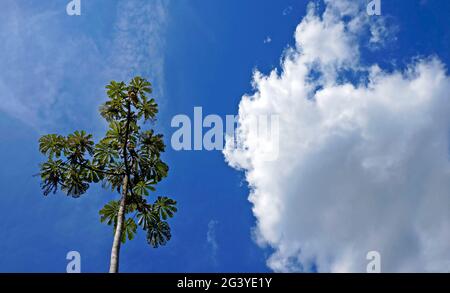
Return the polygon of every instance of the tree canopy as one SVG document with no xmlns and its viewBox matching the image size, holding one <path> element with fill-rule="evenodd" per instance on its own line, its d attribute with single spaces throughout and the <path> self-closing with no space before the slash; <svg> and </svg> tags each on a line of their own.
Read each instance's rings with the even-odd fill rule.
<svg viewBox="0 0 450 293">
<path fill-rule="evenodd" d="M 158 107 L 154 99 L 149 97 L 153 91 L 151 83 L 140 77 L 134 77 L 129 84 L 113 81 L 106 87 L 108 99 L 100 108 L 100 114 L 110 124 L 104 137 L 95 143 L 92 136 L 84 131 L 77 131 L 66 136 L 51 134 L 42 136 L 39 141 L 39 151 L 47 157 L 47 161 L 40 165 L 41 187 L 46 196 L 59 190 L 72 197 L 77 198 L 85 194 L 93 183 L 101 183 L 103 187 L 119 194 L 125 193 L 126 201 L 125 217 L 121 231 L 121 241 L 132 240 L 139 226 L 146 232 L 148 243 L 155 248 L 165 244 L 171 239 L 171 230 L 167 220 L 172 217 L 177 210 L 176 201 L 168 197 L 162 196 L 156 197 L 150 202 L 151 195 L 156 191 L 156 185 L 168 175 L 168 166 L 161 158 L 161 154 L 166 150 L 162 134 L 157 134 L 151 129 L 143 129 L 146 124 L 154 124 L 158 111 Z M 120 200 L 113 200 L 106 204 L 100 211 L 100 221 L 113 226 L 116 231 L 120 205 Z M 128 185 L 123 185 L 126 178 Z"/>
</svg>

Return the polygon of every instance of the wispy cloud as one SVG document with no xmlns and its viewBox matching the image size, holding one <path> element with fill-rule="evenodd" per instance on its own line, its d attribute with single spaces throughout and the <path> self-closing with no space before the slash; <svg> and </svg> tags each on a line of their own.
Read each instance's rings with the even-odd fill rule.
<svg viewBox="0 0 450 293">
<path fill-rule="evenodd" d="M 218 221 L 214 220 L 210 220 L 208 224 L 208 228 L 206 237 L 207 242 L 210 247 L 211 251 L 211 257 L 214 263 L 217 263 L 217 253 L 219 248 L 216 237 L 216 228 L 218 224 Z"/>
<path fill-rule="evenodd" d="M 286 16 L 288 15 L 293 11 L 293 7 L 291 6 L 289 6 L 285 8 L 282 13 L 284 15 L 282 16 Z"/>
<path fill-rule="evenodd" d="M 70 79 L 70 70 L 78 67 L 76 55 L 92 56 L 92 44 L 85 38 L 75 41 L 69 37 L 66 31 L 60 29 L 58 12 L 53 10 L 41 11 L 16 1 L 8 1 L 2 4 L 0 26 L 0 49 L 1 53 L 0 58 L 0 110 L 9 114 L 36 129 L 45 127 L 67 115 L 63 98 L 62 90 Z"/>
<path fill-rule="evenodd" d="M 124 1 L 119 2 L 117 9 L 117 18 L 115 38 L 113 45 L 113 49 L 110 58 L 113 65 L 109 72 L 116 78 L 126 80 L 137 74 L 148 76 L 158 85 L 158 91 L 163 92 L 164 61 L 164 53 L 165 41 L 164 34 L 168 20 L 168 1 L 156 0 L 150 1 L 146 0 Z"/>
<path fill-rule="evenodd" d="M 41 2 L 31 5 L 24 2 L 14 1 L 2 2 L 2 9 L 0 21 L 0 82 L 0 112 L 6 113 L 40 132 L 46 132 L 54 129 L 69 128 L 73 125 L 84 127 L 92 124 L 93 119 L 97 119 L 97 107 L 102 100 L 104 84 L 111 79 L 129 79 L 132 75 L 141 74 L 151 78 L 160 87 L 156 88 L 162 93 L 164 60 L 164 29 L 167 19 L 167 3 L 159 0 L 149 1 L 138 0 L 130 1 L 121 0 L 116 3 L 116 10 L 105 10 L 101 4 L 101 9 L 93 9 L 79 17 L 68 17 L 64 5 L 56 6 Z M 107 18 L 113 22 L 97 35 L 92 28 L 96 18 L 111 11 L 117 15 Z"/>
</svg>

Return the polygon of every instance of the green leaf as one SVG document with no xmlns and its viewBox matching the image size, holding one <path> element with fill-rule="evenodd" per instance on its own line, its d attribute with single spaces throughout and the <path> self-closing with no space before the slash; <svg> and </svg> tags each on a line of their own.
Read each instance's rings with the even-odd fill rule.
<svg viewBox="0 0 450 293">
<path fill-rule="evenodd" d="M 119 83 L 115 81 L 111 81 L 109 85 L 106 86 L 107 91 L 107 95 L 112 99 L 121 99 L 125 97 L 126 97 L 126 86 L 124 82 L 121 82 Z"/>
<path fill-rule="evenodd" d="M 86 193 L 87 189 L 89 188 L 89 184 L 87 183 L 85 178 L 83 176 L 82 172 L 74 166 L 70 166 L 68 170 L 64 175 L 64 179 L 62 185 L 62 191 L 71 196 L 77 198 Z"/>
<path fill-rule="evenodd" d="M 137 231 L 137 225 L 135 221 L 133 219 L 129 218 L 125 221 L 124 226 L 124 228 L 122 234 L 122 240 L 121 238 L 122 243 L 126 243 L 126 239 L 131 240 L 133 240 L 135 235 Z"/>
<path fill-rule="evenodd" d="M 142 98 L 140 103 L 136 105 L 138 110 L 138 118 L 144 117 L 145 122 L 146 121 L 155 119 L 156 115 L 158 112 L 158 106 L 155 101 L 154 99 L 147 100 L 146 96 L 142 97 Z"/>
<path fill-rule="evenodd" d="M 155 191 L 155 188 L 151 185 L 153 185 L 153 182 L 149 181 L 143 182 L 145 181 L 140 181 L 134 186 L 133 191 L 134 194 L 140 196 L 148 196 L 149 194 L 149 190 L 154 191 Z"/>
<path fill-rule="evenodd" d="M 115 227 L 117 223 L 117 217 L 119 209 L 119 202 L 117 201 L 111 201 L 103 207 L 99 212 L 100 216 L 101 216 L 100 220 L 102 223 L 106 221 L 108 225 L 110 225 L 114 224 Z"/>
<path fill-rule="evenodd" d="M 119 194 L 120 193 L 123 181 L 123 176 L 111 175 L 109 174 L 105 176 L 105 180 L 102 185 L 104 188 L 109 187 L 110 187 L 112 191 L 116 190 Z M 112 162 L 109 166 L 109 172 L 112 174 L 123 174 L 125 173 L 125 169 L 124 164 L 123 162 Z"/>
<path fill-rule="evenodd" d="M 111 163 L 120 156 L 119 155 L 117 148 L 111 140 L 107 140 L 105 139 L 95 146 L 94 155 L 95 161 L 99 163 L 101 166 L 105 166 Z"/>
<path fill-rule="evenodd" d="M 156 213 L 161 216 L 162 219 L 165 220 L 168 218 L 172 218 L 177 211 L 176 205 L 177 203 L 176 201 L 171 199 L 167 197 L 159 197 L 156 201 L 153 206 Z"/>
<path fill-rule="evenodd" d="M 86 153 L 89 155 L 93 155 L 94 149 L 94 143 L 92 140 L 92 135 L 88 134 L 84 131 L 76 131 L 68 136 L 66 142 L 65 155 L 73 162 L 84 162 Z"/>
<path fill-rule="evenodd" d="M 97 183 L 104 179 L 104 174 L 101 169 L 101 166 L 96 165 L 89 162 L 87 163 L 88 168 L 85 168 L 86 176 L 85 176 L 87 181 L 90 183 L 95 182 L 93 183 Z"/>
<path fill-rule="evenodd" d="M 124 131 L 122 131 L 122 128 L 124 128 L 124 126 L 122 122 L 118 121 L 112 121 L 109 125 L 109 129 L 106 134 L 106 137 L 104 137 L 110 141 L 114 141 L 118 144 L 119 144 L 124 140 L 123 135 L 124 137 Z"/>
<path fill-rule="evenodd" d="M 109 122 L 120 119 L 126 116 L 126 111 L 124 105 L 123 99 L 113 99 L 111 100 L 106 102 L 102 105 L 101 106 L 99 110 L 102 117 L 106 119 Z"/>
<path fill-rule="evenodd" d="M 46 155 L 50 158 L 53 158 L 55 155 L 58 159 L 59 158 L 64 150 L 66 141 L 64 137 L 60 135 L 54 134 L 48 134 L 50 135 L 45 135 L 40 138 L 39 141 L 39 149 L 42 154 Z"/>
<path fill-rule="evenodd" d="M 169 168 L 168 169 L 168 165 L 161 161 L 159 161 L 158 163 L 157 161 L 156 167 L 157 171 L 158 179 L 161 178 L 167 177 Z"/>
<path fill-rule="evenodd" d="M 131 82 L 130 83 L 130 87 L 128 88 L 131 88 L 137 92 L 141 96 L 146 94 L 147 92 L 148 94 L 152 93 L 151 83 L 144 79 L 144 78 L 138 76 L 134 78 L 133 78 Z"/>
<path fill-rule="evenodd" d="M 139 137 L 140 141 L 139 141 L 142 148 L 143 153 L 151 158 L 155 158 L 153 157 L 159 158 L 160 153 L 165 151 L 165 145 L 163 141 L 163 136 L 161 135 L 154 135 L 154 134 L 153 130 L 148 130 L 142 132 Z"/>
<path fill-rule="evenodd" d="M 54 161 L 50 158 L 49 161 L 41 165 L 41 171 L 40 173 L 42 182 L 41 187 L 43 191 L 45 196 L 46 196 L 52 192 L 56 194 L 58 187 L 64 179 L 63 175 L 66 169 L 66 165 L 64 164 L 62 160 L 58 160 Z"/>
<path fill-rule="evenodd" d="M 152 221 L 147 229 L 147 242 L 155 248 L 157 248 L 160 246 L 166 245 L 167 243 L 171 238 L 171 231 L 170 227 L 168 223 L 164 221 Z"/>
</svg>

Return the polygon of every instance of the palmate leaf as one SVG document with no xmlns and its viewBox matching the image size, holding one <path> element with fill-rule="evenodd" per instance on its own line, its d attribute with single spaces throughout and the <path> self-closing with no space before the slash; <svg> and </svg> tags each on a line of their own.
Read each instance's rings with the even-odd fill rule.
<svg viewBox="0 0 450 293">
<path fill-rule="evenodd" d="M 146 230 L 152 222 L 157 221 L 161 220 L 160 219 L 158 214 L 154 212 L 153 205 L 147 203 L 147 201 L 145 198 L 138 196 L 134 197 L 133 198 L 133 202 L 136 206 L 137 214 L 136 214 L 138 221 L 138 225 L 142 226 L 143 229 Z"/>
<path fill-rule="evenodd" d="M 150 223 L 149 227 L 147 229 L 147 240 L 150 245 L 155 248 L 166 245 L 167 243 L 171 238 L 171 231 L 170 227 L 168 223 L 164 221 L 155 221 Z"/>
<path fill-rule="evenodd" d="M 117 221 L 120 204 L 120 201 L 115 201 L 113 200 L 106 204 L 99 212 L 100 217 L 100 221 L 103 223 L 105 222 L 109 225 L 114 225 L 114 228 L 117 224 Z M 127 214 L 133 211 L 133 209 L 131 205 L 127 205 L 125 210 L 125 214 Z"/>
<path fill-rule="evenodd" d="M 124 132 L 122 130 L 124 127 L 123 123 L 122 123 L 119 121 L 114 121 L 109 124 L 109 129 L 106 134 L 106 136 L 105 138 L 111 141 L 115 141 L 118 143 L 120 143 L 123 139 L 122 137 Z"/>
<path fill-rule="evenodd" d="M 167 220 L 168 218 L 172 218 L 177 210 L 176 206 L 177 202 L 167 197 L 159 197 L 156 201 L 153 206 L 155 212 L 159 215 L 160 215 L 163 220 Z"/>
<path fill-rule="evenodd" d="M 41 179 L 41 187 L 43 190 L 45 197 L 52 192 L 55 193 L 57 192 L 59 186 L 64 178 L 63 177 L 63 173 L 66 167 L 62 160 L 58 160 L 54 161 L 54 160 L 50 158 L 49 161 L 40 165 L 41 173 L 40 171 Z"/>
<path fill-rule="evenodd" d="M 92 135 L 88 134 L 84 131 L 76 131 L 67 137 L 66 142 L 65 155 L 73 162 L 84 162 L 86 153 L 93 156 L 94 148 L 94 143 L 92 140 Z"/>
<path fill-rule="evenodd" d="M 83 175 L 86 175 L 78 169 L 72 166 L 70 166 L 68 170 L 64 174 L 64 178 L 62 186 L 62 191 L 66 193 L 68 195 L 77 198 L 84 194 L 88 190 L 89 186 L 89 185 Z"/>
<path fill-rule="evenodd" d="M 63 136 L 55 134 L 48 134 L 50 135 L 45 135 L 40 138 L 39 141 L 39 149 L 41 153 L 49 157 L 49 158 L 53 158 L 55 155 L 58 159 L 59 158 L 64 150 L 66 143 L 65 139 Z"/>
<path fill-rule="evenodd" d="M 102 183 L 102 187 L 105 188 L 111 188 L 112 191 L 116 190 L 119 194 L 120 193 L 123 181 L 123 176 L 121 176 L 106 174 L 105 179 Z M 125 169 L 124 164 L 123 162 L 113 162 L 109 164 L 109 172 L 112 174 L 123 174 L 125 173 Z"/>
<path fill-rule="evenodd" d="M 152 186 L 155 184 L 151 181 L 140 181 L 135 185 L 133 189 L 133 193 L 138 196 L 148 196 L 149 194 L 149 190 L 151 191 L 155 191 L 155 188 Z"/>
<path fill-rule="evenodd" d="M 121 82 L 111 81 L 109 85 L 106 86 L 107 91 L 107 95 L 113 100 L 118 100 L 122 99 L 126 97 L 126 93 L 127 89 L 126 84 L 123 82 Z"/>
<path fill-rule="evenodd" d="M 140 103 L 135 106 L 139 109 L 138 116 L 138 118 L 144 118 L 144 121 L 151 120 L 155 119 L 156 115 L 158 112 L 158 106 L 155 101 L 156 100 L 152 99 L 148 100 L 147 97 L 143 96 Z"/>
<path fill-rule="evenodd" d="M 101 217 L 100 220 L 102 223 L 105 222 L 109 225 L 113 225 L 114 229 L 114 233 L 117 225 L 117 222 L 120 202 L 116 201 L 111 201 L 102 208 L 99 213 Z M 137 224 L 133 219 L 129 218 L 124 221 L 121 242 L 124 243 L 127 241 L 125 239 L 132 240 L 137 231 Z M 125 211 L 128 212 L 130 211 Z"/>
<path fill-rule="evenodd" d="M 125 243 L 127 239 L 132 241 L 137 231 L 137 227 L 138 227 L 136 223 L 133 219 L 129 218 L 125 221 L 124 226 L 124 230 L 123 230 L 121 239 L 122 243 Z"/>
<path fill-rule="evenodd" d="M 143 95 L 152 93 L 152 87 L 151 83 L 141 77 L 137 76 L 138 77 L 133 78 L 131 82 L 130 81 L 130 86 L 129 88 L 133 89 L 138 95 L 143 96 Z"/>
<path fill-rule="evenodd" d="M 136 217 L 137 215 L 139 219 L 139 213 L 145 212 L 147 211 L 151 211 L 151 205 L 148 204 L 146 198 L 137 195 L 133 193 L 130 193 L 127 198 L 127 213 L 137 212 Z"/>
<path fill-rule="evenodd" d="M 162 219 L 166 219 L 173 216 L 173 215 L 177 210 L 175 206 L 176 202 L 166 197 L 159 197 L 156 202 L 152 205 L 148 205 L 148 209 L 145 210 L 138 213 L 138 224 L 143 227 L 143 229 L 147 231 L 147 242 L 155 248 L 165 245 L 171 238 L 171 230 L 169 224 L 165 221 L 160 220 Z"/>
<path fill-rule="evenodd" d="M 100 222 L 104 223 L 105 222 L 109 225 L 113 225 L 114 223 L 114 228 L 117 224 L 117 216 L 119 213 L 120 201 L 113 200 L 108 203 L 99 211 L 100 217 Z M 129 213 L 131 210 L 129 206 L 128 205 L 124 213 Z"/>
<path fill-rule="evenodd" d="M 158 157 L 159 157 L 160 153 L 164 152 L 165 150 L 165 145 L 163 141 L 163 135 L 155 135 L 153 131 L 154 130 L 147 130 L 140 133 L 139 137 L 139 141 L 141 148 L 141 153 L 151 158 Z"/>
<path fill-rule="evenodd" d="M 86 173 L 85 176 L 86 181 L 90 183 L 97 183 L 104 179 L 104 174 L 101 169 L 101 166 L 89 162 L 87 163 L 86 164 L 87 168 L 85 170 Z"/>
<path fill-rule="evenodd" d="M 167 165 L 158 158 L 148 156 L 144 154 L 140 153 L 139 161 L 138 162 L 141 176 L 147 180 L 152 182 L 155 184 L 159 182 L 164 178 L 167 177 L 169 169 Z"/>
<path fill-rule="evenodd" d="M 102 105 L 99 109 L 101 116 L 107 120 L 108 122 L 112 122 L 113 120 L 120 119 L 126 116 L 126 112 L 123 105 L 123 100 L 121 99 L 113 99 L 109 101 L 108 101 Z"/>
<path fill-rule="evenodd" d="M 119 209 L 119 202 L 117 201 L 111 201 L 102 208 L 99 212 L 100 216 L 101 216 L 100 220 L 102 223 L 105 222 L 109 225 L 115 224 L 113 225 L 116 226 L 117 221 L 117 217 Z"/>
<path fill-rule="evenodd" d="M 98 143 L 95 147 L 94 154 L 94 158 L 96 162 L 98 162 L 101 166 L 105 166 L 111 163 L 116 159 L 118 159 L 119 156 L 117 143 L 115 143 L 115 141 L 111 139 L 105 139 Z"/>
<path fill-rule="evenodd" d="M 156 170 L 155 175 L 156 179 L 158 182 L 162 180 L 163 178 L 167 177 L 169 169 L 168 165 L 161 161 L 158 161 L 156 165 Z"/>
<path fill-rule="evenodd" d="M 151 207 L 148 209 L 142 211 L 137 214 L 138 224 L 145 230 L 147 230 L 152 224 L 153 223 L 160 221 L 160 219 L 156 213 L 152 212 Z"/>
<path fill-rule="evenodd" d="M 152 92 L 151 85 L 151 83 L 144 79 L 140 77 L 135 77 L 130 83 L 128 87 L 128 96 L 133 104 L 138 109 L 142 107 L 142 102 L 146 97 L 145 95 Z M 140 118 L 141 116 L 142 115 L 137 116 Z"/>
</svg>

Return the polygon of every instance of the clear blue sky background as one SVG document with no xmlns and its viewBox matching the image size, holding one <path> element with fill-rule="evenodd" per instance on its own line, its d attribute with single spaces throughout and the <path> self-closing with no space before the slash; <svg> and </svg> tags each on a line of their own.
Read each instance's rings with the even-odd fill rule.
<svg viewBox="0 0 450 293">
<path fill-rule="evenodd" d="M 97 111 L 99 105 L 105 100 L 103 87 L 109 80 L 129 77 L 133 74 L 141 74 L 154 81 L 160 109 L 158 128 L 170 143 L 172 117 L 177 114 L 193 115 L 193 107 L 202 105 L 204 114 L 236 114 L 241 95 L 251 92 L 252 71 L 256 68 L 266 73 L 278 66 L 283 50 L 292 43 L 295 28 L 305 13 L 307 1 L 294 0 L 272 1 L 250 0 L 184 0 L 164 1 L 165 14 L 153 11 L 144 17 L 138 11 L 140 6 L 161 6 L 155 1 L 82 0 L 82 17 L 68 17 L 64 8 L 68 1 L 3 0 L 0 5 L 0 163 L 0 219 L 0 272 L 65 272 L 67 251 L 75 250 L 81 252 L 83 272 L 101 272 L 107 270 L 112 239 L 112 228 L 99 222 L 98 211 L 105 203 L 118 196 L 99 188 L 92 188 L 84 197 L 73 199 L 60 194 L 43 197 L 38 178 L 34 177 L 43 158 L 38 151 L 38 137 L 46 133 L 67 133 L 77 129 L 86 129 L 98 138 L 106 128 Z M 121 257 L 121 270 L 125 272 L 268 272 L 265 262 L 271 248 L 258 248 L 252 237 L 253 218 L 243 174 L 229 168 L 220 152 L 174 152 L 169 145 L 164 157 L 170 168 L 170 176 L 158 187 L 158 194 L 173 196 L 179 203 L 179 212 L 172 222 L 173 238 L 167 246 L 154 250 L 147 245 L 143 233 L 123 247 Z M 448 66 L 450 62 L 450 0 L 385 0 L 382 7 L 389 24 L 397 28 L 396 39 L 389 41 L 386 47 L 376 51 L 364 50 L 362 58 L 368 62 L 376 61 L 385 67 L 391 66 L 392 59 L 399 68 L 416 56 L 436 55 Z M 154 29 L 143 31 L 142 26 Z M 272 42 L 264 42 L 269 36 Z"/>
</svg>

